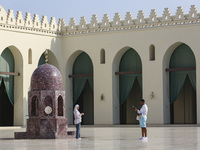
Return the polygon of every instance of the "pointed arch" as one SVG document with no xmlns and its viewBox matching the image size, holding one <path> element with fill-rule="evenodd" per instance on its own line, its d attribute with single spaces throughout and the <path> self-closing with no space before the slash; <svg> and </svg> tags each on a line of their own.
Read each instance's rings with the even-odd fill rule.
<svg viewBox="0 0 200 150">
<path fill-rule="evenodd" d="M 63 78 L 64 83 L 62 84 L 66 86 L 65 87 L 66 91 L 68 91 L 68 94 L 66 96 L 66 106 L 65 104 L 66 108 L 65 109 L 66 113 L 65 113 L 67 116 L 69 123 L 69 124 L 73 124 L 73 89 L 72 91 L 73 87 L 73 79 L 68 77 L 70 76 L 69 75 L 73 74 L 73 65 L 76 59 L 83 51 L 82 50 L 78 50 L 74 52 L 69 56 L 70 57 L 65 60 L 67 60 L 65 70 L 65 78 Z"/>
<path fill-rule="evenodd" d="M 169 67 L 172 68 L 196 68 L 196 63 L 194 54 L 189 46 L 185 44 L 181 44 L 175 49 L 171 56 L 170 61 Z M 175 102 L 179 95 L 183 87 L 183 85 L 187 76 L 188 75 L 193 87 L 195 90 L 196 92 L 196 71 L 172 71 L 174 72 L 170 72 L 170 102 L 171 104 Z"/>
<path fill-rule="evenodd" d="M 72 77 L 73 83 L 73 105 L 78 104 L 79 104 L 80 108 L 80 111 L 83 111 L 88 114 L 88 115 L 83 118 L 83 124 L 90 125 L 94 124 L 94 103 L 93 76 L 93 65 L 92 61 L 90 57 L 87 53 L 83 52 L 81 52 L 77 57 L 74 62 L 73 65 L 72 75 L 68 77 Z"/>
<path fill-rule="evenodd" d="M 51 50 L 47 50 L 48 52 L 48 63 L 55 66 L 55 67 L 59 69 L 59 65 L 57 59 L 55 55 Z M 45 55 L 44 54 L 45 50 L 41 55 L 38 62 L 38 66 L 43 65 L 41 64 L 45 64 Z"/>
<path fill-rule="evenodd" d="M 128 46 L 124 47 L 117 52 L 113 60 L 112 69 L 113 67 L 113 76 L 112 80 L 113 84 L 113 120 L 114 124 L 120 124 L 121 120 L 121 107 L 124 102 L 124 99 L 125 99 L 126 102 L 126 98 L 121 98 L 123 97 L 122 95 L 125 97 L 127 97 L 127 93 L 130 93 L 130 88 L 134 87 L 133 86 L 132 82 L 135 83 L 134 81 L 139 81 L 139 80 L 141 81 L 140 83 L 141 87 L 142 87 L 142 78 L 140 79 L 134 75 L 132 74 L 127 74 L 125 73 L 130 71 L 133 72 L 140 72 L 142 71 L 142 67 L 141 69 L 136 67 L 135 70 L 133 66 L 132 66 L 134 62 L 132 63 L 127 61 L 131 60 L 132 59 L 128 59 L 126 62 L 126 58 L 129 58 L 128 53 L 133 53 L 133 55 L 138 56 L 139 56 L 139 60 L 137 56 L 137 59 L 140 65 L 142 66 L 142 62 L 140 57 L 138 53 L 134 48 Z M 122 93 L 121 94 L 122 86 L 120 86 L 120 82 L 123 83 L 122 79 L 123 77 L 125 81 L 126 80 L 130 79 L 131 80 L 130 84 L 131 83 L 129 87 L 128 86 L 124 87 L 127 89 L 125 90 L 124 88 L 124 95 L 122 91 Z M 120 65 L 120 63 L 123 64 L 125 65 Z M 120 75 L 120 74 L 124 74 L 125 75 Z M 139 90 L 140 88 L 140 87 L 138 88 Z M 134 65 L 137 66 L 139 65 Z M 130 77 L 133 76 L 135 77 Z M 136 78 L 137 80 L 135 80 Z M 137 83 L 139 84 L 138 82 Z M 141 94 L 142 96 L 142 93 Z"/>
<path fill-rule="evenodd" d="M 73 65 L 73 75 L 88 74 L 93 74 L 93 66 L 92 61 L 89 56 L 89 55 L 84 52 L 82 52 L 76 59 Z M 78 78 L 73 78 L 73 98 L 74 104 L 75 104 L 83 90 L 84 86 L 85 88 L 86 81 L 88 81 L 92 89 L 93 89 L 93 77 L 80 77 Z"/>
<path fill-rule="evenodd" d="M 119 70 L 121 72 L 139 71 L 142 71 L 142 63 L 140 57 L 136 51 L 134 49 L 130 48 L 124 53 L 120 61 Z M 136 78 L 137 78 L 141 89 L 142 89 L 142 74 L 138 73 L 140 74 L 130 74 L 120 75 L 119 79 L 120 81 L 120 105 L 121 105 L 125 102 L 129 95 Z"/>
<path fill-rule="evenodd" d="M 10 50 L 9 48 L 6 48 L 2 53 L 0 57 L 0 70 L 6 72 L 14 72 L 14 69 L 15 63 L 13 55 Z M 10 103 L 13 105 L 14 105 L 14 76 L 6 75 L 1 75 L 0 73 L 0 84 L 3 80 L 6 88 L 6 91 L 8 95 Z"/>
<path fill-rule="evenodd" d="M 58 107 L 57 105 L 58 109 L 58 116 L 63 116 L 64 112 L 63 111 L 64 103 L 63 105 L 64 101 L 63 103 L 63 97 L 60 95 L 58 98 Z"/>
<path fill-rule="evenodd" d="M 169 124 L 170 122 L 170 98 L 169 94 L 170 96 L 170 92 L 169 88 L 170 90 L 169 77 L 170 79 L 169 74 L 169 72 L 166 72 L 165 69 L 168 68 L 169 68 L 170 60 L 172 54 L 176 48 L 177 47 L 183 43 L 184 42 L 179 41 L 178 42 L 172 43 L 167 49 L 163 57 L 163 63 L 162 61 L 163 67 L 163 104 L 164 118 L 163 116 L 164 120 L 164 123 Z"/>
<path fill-rule="evenodd" d="M 47 95 L 44 99 L 44 105 L 46 106 L 50 106 L 52 109 L 54 104 L 53 102 L 53 98 L 52 97 L 48 95 L 48 97 Z M 46 114 L 44 111 L 44 116 L 49 116 L 47 115 L 52 116 L 53 116 L 53 111 L 56 111 L 54 110 L 52 110 L 52 112 L 50 114 Z"/>
<path fill-rule="evenodd" d="M 23 58 L 21 53 L 19 49 L 16 47 L 12 45 L 7 47 L 4 50 L 10 49 L 8 50 L 12 53 L 14 60 L 14 72 L 19 72 L 20 74 L 20 76 L 14 76 L 14 82 L 13 80 L 14 86 L 13 102 L 14 104 L 14 115 L 13 124 L 16 125 L 23 125 L 24 123 L 24 115 L 23 109 L 24 111 L 23 105 L 24 107 L 23 102 L 24 99 L 23 94 Z M 2 53 L 3 54 L 5 51 L 2 52 Z"/>
<path fill-rule="evenodd" d="M 190 87 L 190 84 L 193 90 L 190 89 L 193 94 L 195 95 L 196 87 L 196 70 L 192 69 L 192 70 L 189 68 L 196 68 L 196 59 L 194 53 L 190 47 L 185 43 L 181 42 L 176 42 L 169 47 L 165 53 L 164 57 L 163 58 L 163 99 L 164 123 L 175 123 L 174 120 L 174 109 L 177 98 L 179 99 L 178 101 L 180 102 L 182 96 L 181 92 L 184 86 L 184 89 Z M 193 104 L 191 105 L 195 105 L 193 109 L 195 112 L 196 106 L 196 104 Z M 194 118 L 196 114 L 196 113 L 192 112 L 189 113 L 193 113 Z M 196 103 L 196 96 L 195 97 L 194 95 L 195 99 L 194 103 Z M 181 108 L 179 104 L 179 108 L 183 109 Z"/>
<path fill-rule="evenodd" d="M 38 117 L 39 114 L 38 109 L 39 111 L 38 107 L 39 109 L 39 104 L 38 97 L 37 96 L 33 96 L 33 98 L 31 100 L 31 116 L 34 117 L 32 116 L 37 117 Z"/>
</svg>

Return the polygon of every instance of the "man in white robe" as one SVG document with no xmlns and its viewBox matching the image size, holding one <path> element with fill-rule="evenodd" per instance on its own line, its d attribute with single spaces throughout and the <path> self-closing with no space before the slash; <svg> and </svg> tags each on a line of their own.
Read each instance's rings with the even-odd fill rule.
<svg viewBox="0 0 200 150">
<path fill-rule="evenodd" d="M 145 105 L 145 101 L 146 100 L 142 99 L 141 98 L 140 103 L 142 106 L 140 110 L 138 110 L 138 109 L 134 107 L 134 110 L 137 111 L 139 117 L 140 117 L 139 121 L 142 133 L 142 137 L 138 139 L 141 140 L 146 140 L 148 139 L 147 136 L 146 121 L 147 120 L 148 108 L 146 104 Z"/>
</svg>

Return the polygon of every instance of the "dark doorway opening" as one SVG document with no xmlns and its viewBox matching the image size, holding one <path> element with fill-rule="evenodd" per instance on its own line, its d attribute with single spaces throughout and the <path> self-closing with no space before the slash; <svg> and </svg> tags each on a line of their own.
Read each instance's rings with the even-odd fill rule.
<svg viewBox="0 0 200 150">
<path fill-rule="evenodd" d="M 94 105 L 93 90 L 90 85 L 88 81 L 89 80 L 87 80 L 83 90 L 81 94 L 76 103 L 77 104 L 81 107 L 80 108 L 79 110 L 82 114 L 82 112 L 86 115 L 82 116 L 82 124 L 85 125 L 93 125 L 94 123 Z"/>
<path fill-rule="evenodd" d="M 181 92 L 179 96 L 176 101 L 172 104 L 171 105 L 171 123 L 174 124 L 195 124 L 197 123 L 196 106 L 196 93 L 192 85 L 188 76 L 189 75 L 187 75 Z"/>
<path fill-rule="evenodd" d="M 133 85 L 130 93 L 126 101 L 126 102 L 123 103 L 120 107 L 120 124 L 137 124 L 139 123 L 136 119 L 137 114 L 132 107 L 133 105 L 139 109 L 141 107 L 140 105 L 140 101 L 142 97 L 142 91 L 139 85 L 139 83 L 137 77 L 136 78 Z"/>
<path fill-rule="evenodd" d="M 13 120 L 14 112 L 14 108 L 12 104 L 10 103 L 9 98 L 7 94 L 4 82 L 4 80 L 2 80 L 0 87 L 0 126 L 13 126 Z"/>
</svg>

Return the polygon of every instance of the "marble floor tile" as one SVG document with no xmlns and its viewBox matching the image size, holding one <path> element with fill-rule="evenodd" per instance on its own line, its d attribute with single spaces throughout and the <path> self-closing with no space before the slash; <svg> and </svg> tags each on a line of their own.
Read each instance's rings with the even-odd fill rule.
<svg viewBox="0 0 200 150">
<path fill-rule="evenodd" d="M 82 139 L 79 140 L 75 139 L 67 139 L 45 140 L 14 140 L 14 132 L 18 132 L 25 131 L 25 128 L 10 127 L 4 127 L 0 128 L 0 150 L 131 150 L 135 149 L 140 150 L 180 150 L 184 149 L 189 150 L 196 150 L 200 149 L 200 127 L 188 127 L 180 126 L 174 127 L 176 126 L 168 127 L 148 127 L 148 141 L 141 141 L 137 138 L 141 137 L 140 128 L 135 126 L 125 126 L 119 127 L 121 126 L 107 127 L 86 127 L 82 126 L 81 133 Z M 69 130 L 75 130 L 75 127 L 70 127 Z"/>
</svg>

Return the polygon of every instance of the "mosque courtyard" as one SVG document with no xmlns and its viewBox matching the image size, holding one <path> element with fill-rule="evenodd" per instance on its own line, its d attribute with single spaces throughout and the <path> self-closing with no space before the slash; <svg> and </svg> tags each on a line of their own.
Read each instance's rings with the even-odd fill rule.
<svg viewBox="0 0 200 150">
<path fill-rule="evenodd" d="M 141 150 L 139 149 L 156 150 L 179 150 L 185 149 L 190 150 L 195 150 L 200 149 L 200 127 L 194 126 L 187 126 L 181 125 L 175 126 L 171 126 L 153 127 L 155 126 L 148 127 L 148 141 L 141 141 L 137 139 L 140 137 L 140 128 L 137 126 L 125 126 L 116 126 L 104 127 L 86 126 L 82 126 L 81 131 L 81 135 L 82 139 L 78 140 L 74 139 L 67 139 L 45 140 L 14 140 L 14 132 L 18 132 L 25 131 L 25 128 L 17 127 L 0 127 L 0 150 L 46 150 L 44 149 L 53 150 L 112 150 L 131 150 L 136 149 Z M 74 126 L 70 126 L 68 130 L 75 130 Z"/>
</svg>

